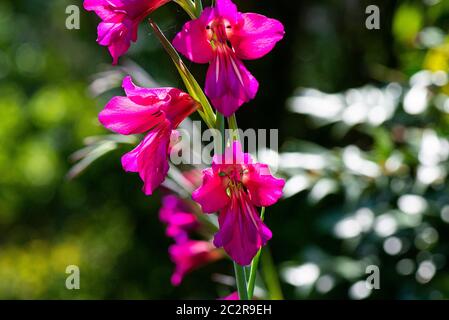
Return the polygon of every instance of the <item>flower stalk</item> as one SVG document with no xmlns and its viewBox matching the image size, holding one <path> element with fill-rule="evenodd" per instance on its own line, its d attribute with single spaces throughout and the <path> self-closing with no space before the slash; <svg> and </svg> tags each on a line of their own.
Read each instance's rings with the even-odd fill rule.
<svg viewBox="0 0 449 320">
<path fill-rule="evenodd" d="M 209 128 L 215 128 L 221 132 L 221 145 L 223 151 L 226 147 L 225 122 L 224 116 L 220 113 L 215 114 L 210 104 L 203 91 L 193 76 L 182 61 L 178 53 L 164 35 L 156 23 L 149 19 L 149 23 L 164 48 L 171 58 L 175 65 L 189 93 L 200 102 L 202 109 L 198 112 Z M 245 268 L 234 261 L 234 266 L 237 288 L 240 300 L 247 300 L 252 298 L 254 290 L 256 276 L 260 255 L 260 249 L 251 264 L 248 284 Z M 201 1 L 195 0 L 194 5 L 191 0 L 181 1 L 176 1 L 188 14 L 193 20 L 201 14 L 202 8 Z M 233 114 L 227 118 L 228 125 L 231 130 L 231 141 L 239 140 L 239 135 L 237 122 L 235 114 Z"/>
<path fill-rule="evenodd" d="M 196 17 L 199 17 L 201 14 L 203 10 L 202 1 L 200 0 L 194 0 L 195 11 L 196 13 Z"/>
<path fill-rule="evenodd" d="M 248 296 L 246 276 L 245 267 L 241 266 L 234 261 L 233 260 L 234 267 L 235 277 L 238 294 L 240 300 L 248 300 L 249 296 Z M 226 146 L 225 127 L 225 121 L 224 117 L 221 113 L 217 113 L 217 129 L 220 130 L 222 146 L 222 150 L 224 150 Z"/>
<path fill-rule="evenodd" d="M 250 272 L 248 283 L 248 297 L 250 301 L 253 297 L 257 272 L 259 262 L 261 253 L 262 252 L 262 248 L 261 248 L 256 255 L 251 263 Z M 265 207 L 262 207 L 260 217 L 262 221 L 264 221 L 265 209 Z"/>
<path fill-rule="evenodd" d="M 272 231 L 263 223 L 265 207 L 275 204 L 281 197 L 285 181 L 271 175 L 268 165 L 253 161 L 250 154 L 244 152 L 239 140 L 239 131 L 235 112 L 245 103 L 253 99 L 259 88 L 258 80 L 247 70 L 242 61 L 258 59 L 269 53 L 284 36 L 284 28 L 281 22 L 259 14 L 238 12 L 237 6 L 230 0 L 212 0 L 212 7 L 203 11 L 202 0 L 172 0 L 184 9 L 191 19 L 170 43 L 156 23 L 149 19 L 149 23 L 161 44 L 173 62 L 189 94 L 175 88 L 142 88 L 134 84 L 129 76 L 124 79 L 122 86 L 127 96 L 113 97 L 99 115 L 100 122 L 111 131 L 124 135 L 146 134 L 138 146 L 122 157 L 122 166 L 128 172 L 138 172 L 144 183 L 143 191 L 149 195 L 165 181 L 170 168 L 168 160 L 172 147 L 172 139 L 177 137 L 177 128 L 181 122 L 196 110 L 208 127 L 214 129 L 214 142 L 222 149 L 216 148 L 212 166 L 203 170 L 202 184 L 193 192 L 194 184 L 184 178 L 179 170 L 172 170 L 171 176 L 201 207 L 203 213 L 218 213 L 218 231 L 214 223 L 195 213 L 178 212 L 178 199 L 167 198 L 161 219 L 168 224 L 167 232 L 176 239 L 176 244 L 170 248 L 170 254 L 177 266 L 172 283 L 178 286 L 184 274 L 203 261 L 212 261 L 222 256 L 222 251 L 214 248 L 223 248 L 233 261 L 239 298 L 244 301 L 253 298 L 259 261 L 263 262 L 262 274 L 272 298 L 282 298 L 280 287 L 271 258 L 267 249 L 262 254 L 262 249 L 272 237 Z M 107 46 L 116 65 L 119 57 L 126 53 L 132 42 L 137 42 L 137 28 L 146 16 L 171 0 L 107 0 L 85 0 L 84 5 L 87 10 L 94 11 L 103 20 L 98 29 L 98 43 Z M 183 62 L 179 53 L 195 63 L 209 63 L 204 91 Z M 188 238 L 188 232 L 195 223 L 200 221 L 215 233 L 213 243 L 206 241 L 193 241 Z M 228 141 L 225 133 L 226 121 L 231 133 Z M 258 207 L 262 208 L 259 216 Z"/>
<path fill-rule="evenodd" d="M 231 130 L 231 137 L 233 141 L 239 140 L 239 131 L 236 116 L 235 114 L 234 114 L 227 118 L 228 120 L 228 125 Z"/>
<path fill-rule="evenodd" d="M 240 300 L 247 300 L 249 299 L 247 287 L 247 281 L 245 267 L 241 266 L 233 260 L 234 267 L 235 277 L 238 294 Z M 226 147 L 225 124 L 225 118 L 221 113 L 217 113 L 217 129 L 220 130 L 221 139 L 222 145 L 222 150 L 224 151 Z"/>
<path fill-rule="evenodd" d="M 269 295 L 270 300 L 282 300 L 284 299 L 277 272 L 276 271 L 269 248 L 267 246 L 261 255 L 262 273 L 263 278 L 266 284 Z"/>
<path fill-rule="evenodd" d="M 236 281 L 239 298 L 241 300 L 248 300 L 248 294 L 247 289 L 246 278 L 245 267 L 241 266 L 234 261 L 234 266 Z"/>
<path fill-rule="evenodd" d="M 174 2 L 178 4 L 189 16 L 192 19 L 196 19 L 201 13 L 202 9 L 201 7 L 201 11 L 199 11 L 197 2 L 200 2 L 200 7 L 201 5 L 201 1 L 195 1 L 195 3 L 190 0 L 174 0 Z"/>
</svg>

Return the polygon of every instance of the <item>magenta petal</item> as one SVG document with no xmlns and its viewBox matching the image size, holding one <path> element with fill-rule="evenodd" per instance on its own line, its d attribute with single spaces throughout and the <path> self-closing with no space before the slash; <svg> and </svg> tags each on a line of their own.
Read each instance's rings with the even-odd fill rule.
<svg viewBox="0 0 449 320">
<path fill-rule="evenodd" d="M 230 199 L 226 192 L 226 188 L 223 182 L 223 178 L 215 174 L 214 173 L 211 168 L 203 170 L 203 181 L 202 185 L 198 189 L 193 192 L 192 196 L 193 200 L 200 204 L 204 213 L 213 213 L 225 207 L 229 203 Z"/>
<path fill-rule="evenodd" d="M 247 14 L 242 14 L 243 22 L 238 28 L 232 36 L 230 40 L 236 53 L 237 57 L 244 60 L 261 58 L 272 50 L 278 41 L 282 39 L 285 33 L 283 25 L 277 20 L 268 18 L 262 15 L 253 13 L 245 13 Z"/>
<path fill-rule="evenodd" d="M 159 217 L 161 221 L 167 224 L 166 232 L 167 236 L 172 237 L 176 242 L 186 241 L 188 238 L 188 231 L 195 229 L 199 225 L 196 216 L 192 213 L 190 211 L 184 200 L 174 195 L 169 195 L 164 197 L 162 202 L 162 206 L 159 212 Z"/>
<path fill-rule="evenodd" d="M 116 15 L 113 10 L 113 8 L 114 7 L 108 6 L 108 0 L 84 0 L 83 6 L 85 10 L 90 11 L 94 11 L 103 21 L 107 21 L 112 20 L 115 15 Z"/>
<path fill-rule="evenodd" d="M 164 113 L 166 118 L 170 121 L 173 128 L 175 128 L 186 118 L 191 114 L 196 111 L 199 105 L 190 95 L 178 89 L 172 88 L 168 93 L 168 101 L 160 108 Z"/>
<path fill-rule="evenodd" d="M 148 14 L 171 0 L 84 0 L 84 8 L 89 11 L 95 11 L 103 21 L 107 19 L 102 15 L 99 14 L 105 10 L 110 11 L 116 14 L 125 14 L 129 17 L 133 19 L 137 19 L 138 18 L 142 19 L 144 15 Z"/>
<path fill-rule="evenodd" d="M 212 60 L 213 57 L 211 44 L 209 42 L 206 28 L 209 22 L 211 14 L 213 13 L 213 9 L 209 8 L 206 8 L 198 19 L 187 22 L 173 40 L 173 46 L 180 52 L 190 60 L 196 63 L 207 63 Z"/>
<path fill-rule="evenodd" d="M 256 164 L 248 166 L 246 175 L 244 175 L 243 182 L 247 189 L 251 201 L 255 206 L 262 207 L 270 206 L 277 202 L 282 195 L 285 182 L 283 179 L 278 179 L 271 175 L 269 168 L 266 164 Z"/>
<path fill-rule="evenodd" d="M 215 9 L 215 13 L 216 17 L 223 18 L 228 20 L 232 23 L 230 24 L 235 24 L 238 18 L 239 12 L 238 14 L 237 6 L 230 0 L 217 0 L 216 2 Z"/>
<path fill-rule="evenodd" d="M 138 172 L 141 178 L 144 182 L 143 192 L 147 195 L 151 195 L 156 188 L 164 181 L 169 169 L 168 158 L 168 151 L 171 131 L 169 121 L 165 121 L 149 132 L 142 142 L 133 150 L 129 152 L 122 157 L 122 165 L 125 171 Z"/>
<path fill-rule="evenodd" d="M 97 29 L 98 35 L 97 42 L 103 46 L 107 46 L 110 53 L 113 58 L 113 64 L 117 64 L 118 58 L 127 52 L 130 46 L 132 39 L 132 35 L 138 30 L 133 30 L 133 25 L 128 21 L 124 21 L 120 23 L 110 22 L 103 22 L 99 24 Z"/>
<path fill-rule="evenodd" d="M 175 263 L 175 270 L 171 278 L 171 281 L 174 286 L 180 285 L 185 275 L 190 272 L 204 265 L 220 258 L 221 256 L 219 252 L 214 249 L 211 243 L 204 241 L 197 241 L 191 240 L 189 241 L 175 244 L 169 247 L 169 252 L 171 260 Z"/>
<path fill-rule="evenodd" d="M 169 222 L 173 214 L 178 211 L 178 207 L 181 203 L 181 199 L 174 195 L 169 195 L 162 198 L 162 205 L 159 212 L 159 218 L 162 222 L 167 223 Z"/>
<path fill-rule="evenodd" d="M 272 237 L 272 233 L 268 228 L 261 220 L 257 211 L 244 192 L 241 191 L 237 194 L 233 194 L 230 204 L 220 212 L 219 219 L 220 231 L 215 235 L 214 242 L 215 246 L 224 248 L 231 258 L 240 265 L 244 266 L 249 265 L 259 249 L 267 243 Z"/>
<path fill-rule="evenodd" d="M 165 117 L 169 120 L 173 128 L 175 128 L 188 116 L 196 110 L 199 104 L 188 94 L 176 88 L 147 88 L 136 86 L 132 81 L 131 77 L 129 76 L 124 78 L 122 85 L 128 98 L 135 103 L 142 105 L 152 105 L 160 107 L 160 110 L 164 112 Z"/>
<path fill-rule="evenodd" d="M 159 104 L 143 106 L 135 103 L 126 97 L 114 97 L 107 103 L 105 107 L 100 113 L 98 117 L 100 122 L 107 128 L 112 131 L 125 135 L 142 133 L 149 130 L 156 125 L 159 121 L 163 120 L 163 115 L 159 111 Z"/>
<path fill-rule="evenodd" d="M 232 293 L 227 296 L 223 297 L 217 300 L 240 300 L 239 295 L 237 291 L 236 291 Z"/>
<path fill-rule="evenodd" d="M 100 45 L 107 46 L 108 46 L 112 43 L 117 40 L 119 34 L 122 33 L 126 33 L 126 26 L 120 23 L 108 22 L 102 22 L 98 25 L 97 30 L 98 34 L 97 41 Z M 129 43 L 127 45 L 129 48 Z"/>
<path fill-rule="evenodd" d="M 144 141 L 142 141 L 138 146 L 129 152 L 123 155 L 121 159 L 121 163 L 123 168 L 126 172 L 139 172 L 138 159 L 138 158 L 144 147 Z"/>
<path fill-rule="evenodd" d="M 162 222 L 166 223 L 170 223 L 171 219 L 175 215 L 179 212 L 184 212 L 188 211 L 187 207 L 182 199 L 174 195 L 168 195 L 163 197 L 162 202 L 162 206 L 159 212 L 159 217 Z"/>
<path fill-rule="evenodd" d="M 225 150 L 223 155 L 214 155 L 212 162 L 212 167 L 214 171 L 220 171 L 220 165 L 245 165 L 252 164 L 252 158 L 250 154 L 244 153 L 240 142 L 238 140 L 233 142 L 230 146 L 227 146 Z"/>
<path fill-rule="evenodd" d="M 169 100 L 168 94 L 174 88 L 150 88 L 140 87 L 134 84 L 130 76 L 126 76 L 122 82 L 122 86 L 128 98 L 134 102 L 138 104 L 145 105 L 153 104 L 157 102 Z"/>
<path fill-rule="evenodd" d="M 198 222 L 196 218 L 193 214 L 189 213 L 178 212 L 171 218 L 166 230 L 166 235 L 172 238 L 177 241 L 184 240 L 188 238 L 187 231 L 192 230 L 196 228 L 198 224 Z"/>
<path fill-rule="evenodd" d="M 117 66 L 119 57 L 125 54 L 129 48 L 130 47 L 130 43 L 125 41 L 118 41 L 112 43 L 108 45 L 108 50 L 110 54 L 113 59 L 112 64 Z"/>
<path fill-rule="evenodd" d="M 84 0 L 84 8 L 89 11 L 94 11 L 103 21 L 98 28 L 98 41 L 100 45 L 107 46 L 113 58 L 113 64 L 117 63 L 120 56 L 127 52 L 130 46 L 131 42 L 135 42 L 137 38 L 138 25 L 147 15 L 170 0 Z"/>
<path fill-rule="evenodd" d="M 165 119 L 169 120 L 172 128 L 177 127 L 179 123 L 197 109 L 198 103 L 186 93 L 174 88 L 160 88 L 152 89 L 139 87 L 134 84 L 129 76 L 124 78 L 123 84 L 127 97 L 114 97 L 110 101 L 99 115 L 99 121 L 107 128 L 115 132 L 126 135 L 142 133 L 149 130 Z"/>
<path fill-rule="evenodd" d="M 229 48 L 225 47 L 218 51 L 208 69 L 206 79 L 205 92 L 219 112 L 226 116 L 230 116 L 243 104 L 254 98 L 258 90 L 259 83 L 258 82 Z"/>
</svg>

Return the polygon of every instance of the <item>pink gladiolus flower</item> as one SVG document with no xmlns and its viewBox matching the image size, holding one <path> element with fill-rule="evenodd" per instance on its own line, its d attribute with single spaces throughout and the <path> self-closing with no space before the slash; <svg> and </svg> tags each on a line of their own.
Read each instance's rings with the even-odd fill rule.
<svg viewBox="0 0 449 320">
<path fill-rule="evenodd" d="M 231 147 L 226 148 L 224 155 L 214 157 L 212 167 L 203 171 L 203 184 L 192 195 L 193 199 L 201 205 L 203 212 L 208 213 L 219 212 L 219 221 L 220 231 L 215 235 L 214 244 L 218 247 L 223 247 L 232 259 L 241 265 L 248 265 L 261 247 L 272 237 L 272 233 L 260 218 L 256 207 L 266 207 L 274 204 L 282 195 L 282 191 L 285 183 L 283 179 L 278 179 L 272 176 L 267 165 L 252 162 L 250 155 L 242 152 L 240 143 L 236 141 Z"/>
<path fill-rule="evenodd" d="M 240 13 L 231 0 L 217 0 L 215 8 L 206 8 L 198 19 L 186 23 L 181 32 L 178 33 L 173 42 L 174 47 L 194 63 L 210 63 L 206 79 L 205 91 L 218 111 L 226 116 L 230 116 L 244 103 L 254 98 L 258 90 L 258 82 L 245 67 L 241 61 L 261 58 L 272 50 L 276 43 L 283 38 L 284 32 L 283 26 L 279 21 L 254 13 Z"/>
<path fill-rule="evenodd" d="M 171 281 L 174 286 L 178 286 L 182 281 L 184 276 L 188 273 L 206 264 L 221 258 L 222 256 L 221 252 L 215 248 L 210 242 L 202 241 L 188 240 L 190 241 L 175 244 L 169 247 L 169 252 L 171 259 L 175 264 L 175 270 L 171 278 Z"/>
<path fill-rule="evenodd" d="M 182 242 L 188 240 L 188 231 L 194 230 L 199 226 L 198 221 L 195 215 L 191 211 L 191 210 L 183 200 L 178 197 L 174 195 L 168 195 L 163 198 L 162 202 L 162 206 L 159 212 L 159 217 L 161 221 L 167 224 L 166 235 L 172 238 L 177 242 Z"/>
<path fill-rule="evenodd" d="M 175 130 L 179 124 L 197 108 L 197 102 L 186 93 L 174 88 L 159 88 L 153 89 L 137 87 L 128 75 L 123 81 L 122 85 L 126 93 L 127 97 L 113 97 L 99 114 L 99 121 L 110 130 L 123 135 L 148 133 L 142 142 L 133 150 L 122 157 L 122 165 L 125 171 L 138 172 L 144 183 L 143 192 L 149 196 L 164 181 L 169 168 L 168 157 L 171 141 L 178 134 Z"/>
<path fill-rule="evenodd" d="M 145 17 L 156 9 L 170 1 L 171 0 L 84 0 L 84 8 L 89 11 L 94 11 L 100 17 L 102 21 L 98 26 L 98 36 L 97 41 L 100 45 L 108 47 L 110 53 L 113 58 L 113 64 L 117 63 L 119 57 L 126 53 L 130 46 L 131 42 L 136 42 L 137 38 L 138 26 Z"/>
</svg>

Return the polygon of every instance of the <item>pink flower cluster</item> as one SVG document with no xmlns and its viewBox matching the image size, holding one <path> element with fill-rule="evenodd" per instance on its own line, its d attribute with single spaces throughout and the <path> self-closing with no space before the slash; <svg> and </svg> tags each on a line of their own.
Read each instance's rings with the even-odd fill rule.
<svg viewBox="0 0 449 320">
<path fill-rule="evenodd" d="M 208 63 L 209 67 L 206 75 L 205 92 L 216 109 L 225 116 L 231 116 L 244 104 L 255 97 L 260 84 L 241 61 L 257 59 L 269 53 L 284 36 L 284 28 L 280 22 L 255 13 L 240 13 L 232 0 L 217 0 L 214 7 L 205 8 L 198 18 L 186 23 L 173 40 L 173 46 L 187 58 L 196 63 Z M 193 199 L 200 204 L 205 213 L 218 212 L 220 229 L 214 239 L 214 246 L 223 248 L 234 261 L 241 265 L 248 265 L 261 247 L 272 237 L 272 233 L 260 218 L 257 208 L 273 205 L 282 195 L 284 181 L 272 176 L 267 165 L 253 162 L 249 154 L 244 153 L 239 142 L 232 142 L 223 155 L 215 155 L 212 166 L 204 170 L 202 184 L 193 194 Z M 189 95 L 176 88 L 144 88 L 136 86 L 128 75 L 122 82 L 126 96 L 113 97 L 99 114 L 99 121 L 110 130 L 123 135 L 136 134 L 146 134 L 138 147 L 122 156 L 122 166 L 126 171 L 137 172 L 144 183 L 143 192 L 149 196 L 165 180 L 169 167 L 168 158 L 173 142 L 177 140 L 176 127 L 201 105 Z M 102 20 L 98 27 L 98 44 L 108 47 L 114 63 L 129 49 L 131 43 L 137 40 L 138 26 L 146 16 L 170 0 L 84 0 L 85 9 L 96 13 Z M 172 279 L 173 284 L 179 284 L 184 274 L 202 263 L 216 259 L 217 254 L 210 242 L 190 240 L 188 234 L 198 223 L 194 215 L 182 207 L 179 199 L 166 197 L 159 217 L 168 225 L 167 234 L 177 242 L 170 249 L 170 254 L 177 267 Z"/>
<path fill-rule="evenodd" d="M 163 199 L 159 215 L 160 220 L 167 225 L 166 231 L 166 235 L 174 239 L 175 244 L 171 245 L 169 249 L 170 258 L 175 264 L 175 270 L 170 280 L 174 286 L 178 286 L 182 281 L 186 274 L 204 265 L 219 259 L 223 257 L 222 253 L 213 246 L 213 244 L 207 241 L 193 240 L 189 238 L 189 234 L 199 228 L 200 224 L 186 201 L 174 195 L 166 195 Z"/>
</svg>

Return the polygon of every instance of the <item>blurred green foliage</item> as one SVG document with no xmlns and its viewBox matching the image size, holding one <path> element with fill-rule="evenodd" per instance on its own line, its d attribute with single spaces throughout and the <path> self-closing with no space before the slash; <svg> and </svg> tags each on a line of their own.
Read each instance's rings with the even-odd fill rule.
<svg viewBox="0 0 449 320">
<path fill-rule="evenodd" d="M 254 1 L 237 1 L 243 11 L 259 12 L 279 19 L 286 25 L 287 36 L 271 55 L 247 65 L 262 84 L 258 97 L 238 112 L 239 124 L 245 128 L 280 128 L 281 166 L 279 173 L 288 179 L 288 198 L 267 211 L 266 219 L 275 236 L 270 244 L 273 258 L 279 268 L 285 298 L 449 298 L 449 275 L 447 271 L 448 239 L 447 154 L 449 87 L 446 80 L 449 69 L 449 2 L 436 0 L 384 1 Z M 113 74 L 99 96 L 92 96 L 92 84 L 114 70 L 124 74 L 130 64 L 142 67 L 161 85 L 182 86 L 171 63 L 145 25 L 140 30 L 138 43 L 133 44 L 123 68 L 112 68 L 107 50 L 95 44 L 97 17 L 81 10 L 81 30 L 67 30 L 65 9 L 72 1 L 4 0 L 0 3 L 0 198 L 0 298 L 65 298 L 69 299 L 94 298 L 217 298 L 233 289 L 217 281 L 217 274 L 232 275 L 232 265 L 227 261 L 217 262 L 188 275 L 180 287 L 174 288 L 168 283 L 173 267 L 166 252 L 170 242 L 158 220 L 159 197 L 144 197 L 137 175 L 125 174 L 120 167 L 120 155 L 130 148 L 124 146 L 97 160 L 78 178 L 68 181 L 65 177 L 72 165 L 70 155 L 81 148 L 86 137 L 107 134 L 97 123 L 96 114 L 113 94 L 122 94 L 117 88 L 121 78 Z M 175 4 L 169 4 L 152 15 L 171 38 L 187 18 Z M 381 271 L 381 289 L 367 293 L 359 283 L 366 278 L 365 266 L 377 264 Z M 365 6 L 379 4 L 381 15 L 381 30 L 365 30 Z M 65 289 L 65 268 L 72 263 L 81 267 L 81 290 Z M 188 63 L 201 82 L 206 67 Z M 315 103 L 308 112 L 303 106 L 311 101 Z"/>
<path fill-rule="evenodd" d="M 308 138 L 287 139 L 280 157 L 281 172 L 288 176 L 286 188 L 287 201 L 302 202 L 304 221 L 309 227 L 295 245 L 302 247 L 296 259 L 284 263 L 282 274 L 285 281 L 291 285 L 289 293 L 298 298 L 333 298 L 348 297 L 352 299 L 380 298 L 409 299 L 441 299 L 449 297 L 449 275 L 447 271 L 448 242 L 447 231 L 449 222 L 447 164 L 449 152 L 447 107 L 449 103 L 448 80 L 449 7 L 446 1 L 404 1 L 398 3 L 391 16 L 392 36 L 390 59 L 369 65 L 372 80 L 360 87 L 346 88 L 343 92 L 330 94 L 314 89 L 300 89 L 288 102 L 289 109 L 307 120 L 306 126 L 315 137 Z M 380 290 L 368 290 L 364 281 L 371 273 L 366 271 L 369 265 L 378 266 L 380 271 Z M 295 234 L 290 232 L 281 241 L 286 241 Z"/>
</svg>

